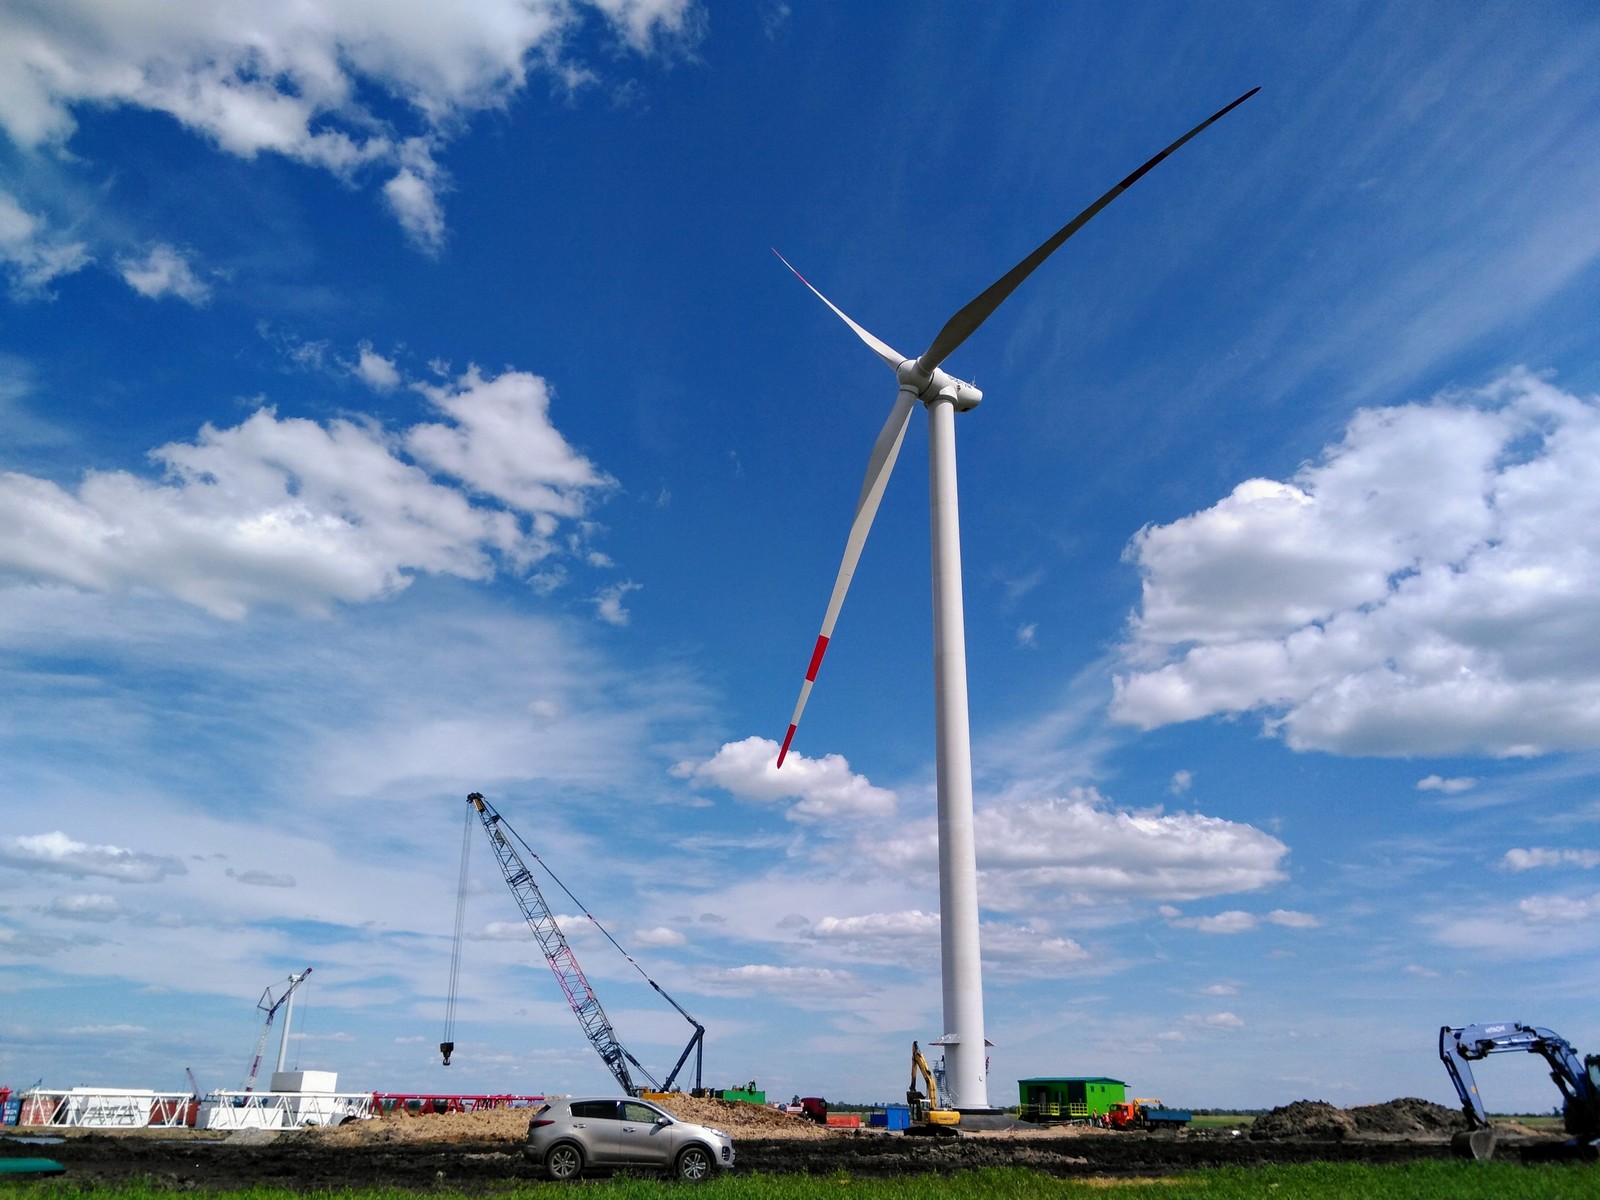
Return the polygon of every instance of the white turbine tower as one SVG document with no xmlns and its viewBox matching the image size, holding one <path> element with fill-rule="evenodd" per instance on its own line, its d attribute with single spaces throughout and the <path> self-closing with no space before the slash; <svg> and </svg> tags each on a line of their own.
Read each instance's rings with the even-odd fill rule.
<svg viewBox="0 0 1600 1200">
<path fill-rule="evenodd" d="M 968 1111 L 989 1109 L 983 1007 L 957 492 L 954 414 L 972 409 L 983 399 L 980 389 L 943 371 L 940 366 L 1048 256 L 1102 209 L 1167 156 L 1256 93 L 1258 87 L 1239 97 L 1172 143 L 1118 183 L 947 321 L 925 352 L 915 360 L 902 355 L 847 316 L 796 271 L 796 275 L 894 371 L 900 384 L 897 398 L 873 448 L 833 591 L 777 762 L 782 768 L 902 442 L 913 405 L 922 402 L 929 415 L 938 832 L 940 877 L 941 951 L 946 1087 L 951 1105 Z"/>
</svg>

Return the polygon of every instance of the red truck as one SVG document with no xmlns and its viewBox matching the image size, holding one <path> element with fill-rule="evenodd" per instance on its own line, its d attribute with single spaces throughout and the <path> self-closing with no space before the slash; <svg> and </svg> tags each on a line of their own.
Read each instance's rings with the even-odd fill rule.
<svg viewBox="0 0 1600 1200">
<path fill-rule="evenodd" d="M 1127 1102 L 1112 1103 L 1103 1119 L 1103 1123 L 1110 1128 L 1125 1130 L 1141 1129 L 1152 1130 L 1176 1130 L 1184 1128 L 1192 1119 L 1192 1112 L 1165 1108 L 1159 1099 L 1135 1099 Z"/>
</svg>

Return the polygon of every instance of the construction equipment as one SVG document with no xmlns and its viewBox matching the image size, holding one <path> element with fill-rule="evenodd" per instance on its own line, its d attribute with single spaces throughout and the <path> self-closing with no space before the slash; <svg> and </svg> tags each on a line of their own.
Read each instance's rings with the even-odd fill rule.
<svg viewBox="0 0 1600 1200">
<path fill-rule="evenodd" d="M 580 903 L 480 793 L 469 794 L 468 830 L 474 813 L 478 816 L 506 881 L 585 1034 L 625 1093 L 637 1097 L 646 1092 L 671 1092 L 689 1056 L 694 1054 L 694 1092 L 701 1092 L 704 1027 L 657 984 Z M 512 841 L 520 844 L 530 860 L 537 861 L 604 936 L 634 966 L 654 990 L 692 1026 L 693 1034 L 664 1082 L 659 1082 L 621 1043 L 524 860 Z M 439 1046 L 447 1066 L 453 1049 L 453 1017 L 468 856 L 463 848 L 462 874 L 458 896 L 456 953 L 453 957 L 446 1036 Z M 629 1069 L 631 1064 L 649 1083 L 636 1084 Z"/>
<path fill-rule="evenodd" d="M 1187 1110 L 1167 1109 L 1159 1098 L 1136 1098 L 1130 1101 L 1111 1103 L 1103 1119 L 1103 1124 L 1110 1128 L 1124 1130 L 1176 1131 L 1185 1127 L 1193 1118 L 1193 1114 Z"/>
<path fill-rule="evenodd" d="M 1497 1138 L 1479 1094 L 1470 1064 L 1495 1053 L 1518 1051 L 1540 1054 L 1550 1066 L 1550 1074 L 1563 1096 L 1562 1114 L 1565 1131 L 1572 1136 L 1569 1147 L 1600 1148 L 1600 1054 L 1581 1057 L 1563 1037 L 1547 1029 L 1509 1022 L 1440 1028 L 1439 1053 L 1460 1098 L 1470 1129 L 1451 1140 L 1456 1155 L 1478 1159 L 1491 1158 Z"/>
<path fill-rule="evenodd" d="M 956 1136 L 961 1114 L 956 1110 L 941 1108 L 934 1072 L 920 1050 L 918 1043 L 913 1041 L 911 1062 L 912 1076 L 906 1095 L 910 1113 L 910 1122 L 906 1133 L 942 1136 Z M 917 1086 L 919 1075 L 928 1090 L 925 1095 Z"/>
<path fill-rule="evenodd" d="M 274 996 L 272 987 L 265 989 L 256 1007 L 266 1013 L 265 1019 L 255 1052 L 242 1091 L 247 1093 L 252 1091 L 259 1072 L 262 1057 L 274 1019 L 280 1007 L 289 1004 L 281 1036 L 276 1070 L 283 1071 L 289 1032 L 289 1019 L 292 1014 L 292 997 L 296 989 L 312 972 L 312 967 L 307 967 L 302 973 L 290 975 L 281 994 Z"/>
</svg>

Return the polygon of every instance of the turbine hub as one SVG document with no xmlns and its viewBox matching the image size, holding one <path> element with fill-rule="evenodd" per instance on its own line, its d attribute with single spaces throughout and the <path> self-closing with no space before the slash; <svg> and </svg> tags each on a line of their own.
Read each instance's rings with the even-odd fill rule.
<svg viewBox="0 0 1600 1200">
<path fill-rule="evenodd" d="M 926 405 L 936 400 L 949 399 L 957 412 L 965 412 L 977 407 L 983 397 L 982 391 L 973 384 L 950 375 L 939 368 L 935 368 L 924 387 L 916 395 Z M 902 387 L 910 382 L 902 375 Z"/>
</svg>

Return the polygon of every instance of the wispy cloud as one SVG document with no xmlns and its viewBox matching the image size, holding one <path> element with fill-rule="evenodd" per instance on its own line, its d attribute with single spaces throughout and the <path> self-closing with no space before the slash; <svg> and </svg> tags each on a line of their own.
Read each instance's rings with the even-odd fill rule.
<svg viewBox="0 0 1600 1200">
<path fill-rule="evenodd" d="M 0 838 L 0 860 L 14 866 L 48 871 L 76 877 L 97 876 L 133 883 L 155 883 L 170 875 L 183 874 L 187 868 L 175 858 L 112 845 L 82 843 L 59 830 L 48 833 Z"/>
</svg>

